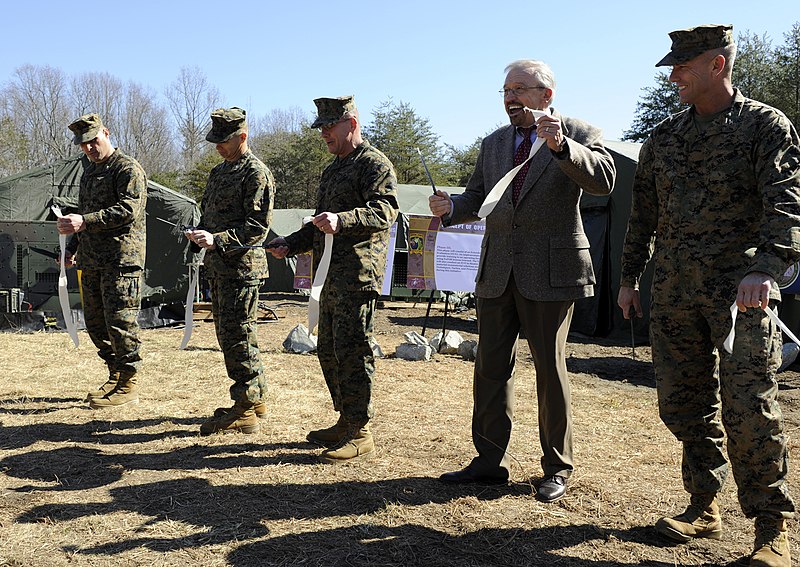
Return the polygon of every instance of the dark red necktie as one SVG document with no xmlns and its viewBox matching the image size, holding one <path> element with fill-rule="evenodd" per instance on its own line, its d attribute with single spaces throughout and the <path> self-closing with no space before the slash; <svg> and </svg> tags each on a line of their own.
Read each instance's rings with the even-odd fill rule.
<svg viewBox="0 0 800 567">
<path fill-rule="evenodd" d="M 519 128 L 519 131 L 523 137 L 522 141 L 515 152 L 514 157 L 514 167 L 518 166 L 527 159 L 532 146 L 531 135 L 535 128 Z M 528 161 L 520 170 L 513 179 L 512 194 L 512 201 L 514 206 L 516 206 L 521 192 L 530 163 Z"/>
</svg>

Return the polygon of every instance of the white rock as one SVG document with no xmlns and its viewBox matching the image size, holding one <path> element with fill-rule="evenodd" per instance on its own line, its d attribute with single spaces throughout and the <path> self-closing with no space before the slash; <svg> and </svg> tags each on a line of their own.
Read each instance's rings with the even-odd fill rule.
<svg viewBox="0 0 800 567">
<path fill-rule="evenodd" d="M 397 358 L 414 361 L 429 360 L 434 350 L 428 345 L 423 345 L 407 343 L 402 343 L 397 346 L 395 354 Z"/>
<path fill-rule="evenodd" d="M 304 354 L 314 352 L 317 347 L 317 340 L 315 336 L 309 334 L 308 330 L 303 324 L 299 324 L 293 328 L 287 336 L 282 345 L 285 350 L 293 353 Z"/>
</svg>

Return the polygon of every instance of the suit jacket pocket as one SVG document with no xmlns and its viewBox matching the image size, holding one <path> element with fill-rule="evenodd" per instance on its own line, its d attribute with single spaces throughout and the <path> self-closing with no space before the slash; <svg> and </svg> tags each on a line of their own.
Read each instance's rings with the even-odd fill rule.
<svg viewBox="0 0 800 567">
<path fill-rule="evenodd" d="M 595 283 L 595 277 L 592 265 L 589 240 L 584 233 L 575 233 L 571 235 L 550 237 L 549 245 L 550 283 L 552 287 L 571 287 L 591 285 Z"/>
</svg>

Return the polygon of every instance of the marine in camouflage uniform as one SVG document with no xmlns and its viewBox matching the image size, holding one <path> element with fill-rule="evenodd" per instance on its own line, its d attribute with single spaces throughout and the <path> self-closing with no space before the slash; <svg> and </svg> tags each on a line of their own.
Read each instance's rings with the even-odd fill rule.
<svg viewBox="0 0 800 567">
<path fill-rule="evenodd" d="M 323 462 L 336 462 L 372 452 L 374 446 L 368 424 L 373 415 L 372 393 L 375 365 L 372 347 L 375 304 L 382 287 L 389 242 L 389 229 L 397 217 L 396 178 L 392 164 L 385 155 L 361 138 L 358 116 L 352 96 L 315 99 L 319 115 L 311 127 L 320 127 L 330 152 L 338 156 L 323 172 L 318 191 L 314 221 L 278 242 L 288 247 L 288 255 L 313 250 L 315 270 L 322 256 L 326 233 L 335 233 L 329 271 L 321 292 L 317 354 L 336 411 L 340 412 L 339 420 L 333 427 L 310 432 L 307 439 L 330 447 L 320 455 Z"/>
<path fill-rule="evenodd" d="M 230 389 L 233 407 L 215 409 L 214 416 L 201 426 L 201 434 L 238 431 L 252 434 L 259 430 L 257 416 L 263 416 L 266 410 L 263 401 L 267 386 L 257 338 L 256 326 L 259 288 L 268 271 L 264 248 L 241 248 L 263 244 L 271 222 L 275 189 L 273 177 L 269 169 L 248 149 L 246 115 L 244 110 L 234 107 L 229 109 L 218 109 L 211 114 L 212 128 L 205 139 L 217 145 L 217 150 L 225 160 L 211 171 L 201 203 L 200 228 L 187 234 L 196 245 L 207 248 L 204 261 L 211 289 L 211 304 L 217 338 L 223 354 L 228 375 L 234 382 Z"/>
<path fill-rule="evenodd" d="M 626 316 L 643 270 L 652 253 L 654 261 L 650 331 L 661 419 L 683 445 L 682 475 L 685 489 L 691 494 L 691 505 L 683 515 L 658 521 L 658 532 L 682 542 L 694 537 L 719 537 L 722 526 L 715 494 L 721 489 L 729 470 L 722 448 L 725 432 L 728 438 L 727 450 L 738 487 L 739 502 L 746 517 L 756 517 L 756 547 L 751 565 L 789 565 L 784 519 L 794 517 L 794 505 L 786 486 L 788 456 L 775 376 L 781 357 L 781 333 L 759 306 L 780 302 L 780 292 L 774 282 L 800 255 L 800 148 L 795 128 L 780 111 L 748 98 L 732 87 L 717 112 L 698 112 L 704 70 L 720 71 L 719 55 L 731 65 L 734 54 L 731 26 L 703 26 L 671 33 L 674 50 L 658 65 L 673 65 L 671 80 L 682 87 L 682 98 L 693 106 L 659 123 L 641 149 L 633 192 L 632 210 L 623 252 L 620 303 Z M 733 354 L 721 348 L 731 326 L 730 308 L 735 301 L 747 311 L 737 313 Z M 771 279 L 771 287 L 762 287 L 764 296 L 752 294 L 748 282 Z M 697 73 L 697 82 L 685 77 L 684 69 Z"/>
<path fill-rule="evenodd" d="M 89 393 L 87 398 L 92 408 L 103 408 L 138 402 L 137 374 L 141 363 L 139 329 L 137 317 L 141 302 L 141 285 L 145 259 L 145 210 L 147 195 L 145 172 L 137 161 L 114 148 L 99 115 L 93 113 L 84 115 L 69 125 L 74 143 L 84 150 L 84 170 L 80 181 L 78 211 L 59 220 L 59 230 L 64 233 L 74 233 L 67 246 L 67 256 L 75 257 L 83 275 L 81 279 L 85 322 L 88 333 L 109 370 L 109 378 L 97 391 Z"/>
</svg>

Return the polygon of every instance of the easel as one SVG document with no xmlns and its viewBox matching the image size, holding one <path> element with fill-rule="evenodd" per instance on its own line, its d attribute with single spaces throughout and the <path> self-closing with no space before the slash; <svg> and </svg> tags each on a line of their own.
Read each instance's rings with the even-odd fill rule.
<svg viewBox="0 0 800 567">
<path fill-rule="evenodd" d="M 449 303 L 450 291 L 445 291 L 445 303 L 442 327 L 442 337 L 437 347 L 437 353 L 439 353 L 443 342 L 444 342 Z M 434 297 L 434 290 L 431 290 L 431 294 L 429 298 L 421 334 L 424 338 L 426 331 L 432 304 Z"/>
</svg>

